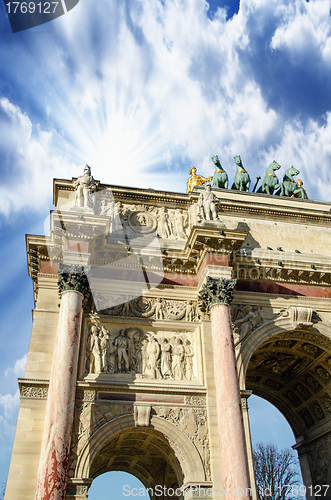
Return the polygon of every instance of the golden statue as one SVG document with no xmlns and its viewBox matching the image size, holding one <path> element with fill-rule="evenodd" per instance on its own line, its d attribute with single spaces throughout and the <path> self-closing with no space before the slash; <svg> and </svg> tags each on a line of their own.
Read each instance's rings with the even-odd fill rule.
<svg viewBox="0 0 331 500">
<path fill-rule="evenodd" d="M 292 196 L 293 197 L 304 199 L 309 199 L 305 190 L 302 186 L 303 185 L 303 181 L 300 179 L 298 179 L 296 184 L 296 188 L 293 193 Z"/>
<path fill-rule="evenodd" d="M 187 193 L 191 192 L 195 186 L 201 186 L 207 182 L 212 180 L 214 176 L 208 177 L 210 178 L 205 178 L 202 176 L 196 174 L 196 169 L 193 165 L 188 173 L 192 176 L 188 178 L 187 185 Z"/>
</svg>

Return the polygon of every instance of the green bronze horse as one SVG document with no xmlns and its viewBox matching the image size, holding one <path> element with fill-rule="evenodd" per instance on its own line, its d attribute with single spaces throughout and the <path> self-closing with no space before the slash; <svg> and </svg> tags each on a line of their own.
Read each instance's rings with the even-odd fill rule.
<svg viewBox="0 0 331 500">
<path fill-rule="evenodd" d="M 241 157 L 239 156 L 235 156 L 234 159 L 237 167 L 237 171 L 236 173 L 234 182 L 231 189 L 242 191 L 249 191 L 250 184 L 251 180 L 249 175 L 248 173 L 244 168 L 242 164 Z"/>
<path fill-rule="evenodd" d="M 276 195 L 285 196 L 292 196 L 292 195 L 297 188 L 296 184 L 293 178 L 293 176 L 297 175 L 301 172 L 293 167 L 293 166 L 286 170 L 286 171 L 283 178 L 283 182 L 281 185 L 280 189 L 276 194 Z"/>
<path fill-rule="evenodd" d="M 274 173 L 275 170 L 278 170 L 282 167 L 274 160 L 268 167 L 266 171 L 266 173 L 261 186 L 260 187 L 257 192 L 260 193 L 265 193 L 268 195 L 272 195 L 275 189 L 278 189 L 281 185 L 277 177 Z"/>
<path fill-rule="evenodd" d="M 213 178 L 213 183 L 212 187 L 218 188 L 222 188 L 227 189 L 228 187 L 228 176 L 224 169 L 223 169 L 221 164 L 217 155 L 216 155 L 211 158 L 215 166 L 215 170 Z"/>
</svg>

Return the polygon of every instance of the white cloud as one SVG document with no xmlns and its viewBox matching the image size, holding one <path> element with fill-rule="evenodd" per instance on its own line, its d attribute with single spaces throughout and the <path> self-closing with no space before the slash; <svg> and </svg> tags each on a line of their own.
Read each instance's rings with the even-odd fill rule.
<svg viewBox="0 0 331 500">
<path fill-rule="evenodd" d="M 329 55 L 331 27 L 330 10 L 330 0 L 316 0 L 308 2 L 305 0 L 296 0 L 296 2 L 292 2 L 287 5 L 280 5 L 278 12 L 282 16 L 282 21 L 278 27 L 272 39 L 271 47 L 277 49 L 285 47 L 295 55 L 299 52 L 303 53 L 306 49 L 310 52 L 314 51 L 318 51 L 325 56 Z"/>
<path fill-rule="evenodd" d="M 60 157 L 53 155 L 51 145 L 53 132 L 51 130 L 45 131 L 40 130 L 33 135 L 33 125 L 28 116 L 17 106 L 13 104 L 6 98 L 0 98 L 0 148 L 3 158 L 2 171 L 4 179 L 0 188 L 0 212 L 8 216 L 11 212 L 17 212 L 25 208 L 36 210 L 44 209 L 46 204 L 51 199 L 52 179 L 55 172 L 63 175 L 70 171 L 70 164 Z"/>
<path fill-rule="evenodd" d="M 265 70 L 272 73 L 263 88 L 256 72 L 263 72 L 255 44 L 256 35 L 271 42 L 270 54 L 285 47 L 297 59 L 308 42 L 319 57 L 331 57 L 330 19 L 327 13 L 326 0 L 304 1 L 242 0 L 239 12 L 228 23 L 221 10 L 211 21 L 207 16 L 207 3 L 203 0 L 172 0 L 165 2 L 154 0 L 121 3 L 99 0 L 82 3 L 53 24 L 54 35 L 31 38 L 31 51 L 44 70 L 33 73 L 32 84 L 27 90 L 33 103 L 38 102 L 40 110 L 40 127 L 35 114 L 28 114 L 4 97 L 0 102 L 4 123 L 0 128 L 0 146 L 15 167 L 9 182 L 5 182 L 0 189 L 0 212 L 7 214 L 24 207 L 49 210 L 53 177 L 69 178 L 80 174 L 85 163 L 91 164 L 94 177 L 106 183 L 150 187 L 184 191 L 189 168 L 193 163 L 203 175 L 214 170 L 209 156 L 217 153 L 230 176 L 234 174 L 233 155 L 240 154 L 252 177 L 261 173 L 274 158 L 270 156 L 274 151 L 278 162 L 284 157 L 295 165 L 298 155 L 289 160 L 289 155 L 296 151 L 307 152 L 306 163 L 311 156 L 301 137 L 309 133 L 308 143 L 314 153 L 327 142 L 323 125 L 294 122 L 294 116 L 284 118 L 269 99 L 269 84 L 272 95 L 277 93 L 277 79 L 273 80 L 272 64 Z M 326 197 L 326 190 L 316 184 L 316 197 Z M 27 71 L 32 62 L 28 55 L 19 71 Z M 283 91 L 284 109 L 288 108 L 285 99 L 293 100 L 293 96 Z M 310 162 L 309 175 L 317 170 L 316 162 Z M 330 159 L 327 154 L 323 157 L 329 166 Z M 276 31 L 270 34 L 270 22 Z M 289 144 L 289 129 L 293 144 Z M 39 87 L 46 90 L 38 94 Z"/>
<path fill-rule="evenodd" d="M 26 365 L 27 359 L 27 352 L 24 356 L 16 361 L 13 367 L 8 367 L 5 372 L 5 376 L 7 377 L 9 375 L 13 374 L 17 377 L 23 377 L 25 372 Z"/>
<path fill-rule="evenodd" d="M 305 127 L 299 121 L 285 124 L 284 131 L 280 144 L 269 149 L 266 155 L 267 158 L 275 157 L 280 164 L 286 169 L 293 165 L 301 171 L 299 177 L 307 181 L 304 186 L 308 192 L 308 196 L 312 199 L 320 198 L 323 200 L 328 200 L 330 196 L 331 186 L 331 175 L 330 171 L 331 157 L 331 144 L 329 139 L 331 136 L 331 113 L 327 113 L 326 124 L 320 127 L 315 121 L 310 120 Z"/>
<path fill-rule="evenodd" d="M 19 406 L 20 398 L 19 394 L 19 390 L 18 389 L 14 395 L 10 394 L 2 395 L 0 393 L 0 408 L 2 409 L 4 418 L 10 425 L 10 421 L 16 416 Z"/>
</svg>

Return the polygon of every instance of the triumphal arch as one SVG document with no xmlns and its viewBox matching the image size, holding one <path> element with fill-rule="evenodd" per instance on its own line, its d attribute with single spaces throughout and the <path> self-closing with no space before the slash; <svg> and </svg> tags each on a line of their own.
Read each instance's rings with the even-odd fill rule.
<svg viewBox="0 0 331 500">
<path fill-rule="evenodd" d="M 25 377 L 19 380 L 21 403 L 5 500 L 87 499 L 92 480 L 106 471 L 119 470 L 133 473 L 151 491 L 163 491 L 163 498 L 216 498 L 223 495 L 255 499 L 247 400 L 252 392 L 270 401 L 283 413 L 293 430 L 308 498 L 314 498 L 317 486 L 331 483 L 331 224 L 330 204 L 299 198 L 208 187 L 205 182 L 195 183 L 187 194 L 105 185 L 94 179 L 88 166 L 80 178 L 69 180 L 54 180 L 54 209 L 47 220 L 45 236 L 26 236 L 28 266 L 34 289 L 33 327 Z"/>
</svg>

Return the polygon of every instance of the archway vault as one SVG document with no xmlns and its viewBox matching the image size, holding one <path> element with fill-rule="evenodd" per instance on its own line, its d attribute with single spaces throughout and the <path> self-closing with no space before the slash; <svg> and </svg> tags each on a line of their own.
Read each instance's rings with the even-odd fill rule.
<svg viewBox="0 0 331 500">
<path fill-rule="evenodd" d="M 294 329 L 283 320 L 265 326 L 257 330 L 242 348 L 242 374 L 245 374 L 245 388 L 266 399 L 282 412 L 291 426 L 297 441 L 300 436 L 305 440 L 312 432 L 317 435 L 330 429 L 331 417 L 331 351 L 330 326 L 321 323 L 312 328 L 302 328 L 298 327 Z"/>
<path fill-rule="evenodd" d="M 239 359 L 240 363 L 239 368 L 241 387 L 249 390 L 273 404 L 286 418 L 292 429 L 296 439 L 295 447 L 298 451 L 304 483 L 308 487 L 312 485 L 327 484 L 331 477 L 331 372 L 331 327 L 322 320 L 308 326 L 299 325 L 295 327 L 289 318 L 282 318 L 263 325 L 242 342 Z"/>
<path fill-rule="evenodd" d="M 193 444 L 184 432 L 165 420 L 154 415 L 151 418 L 149 426 L 135 426 L 133 415 L 125 415 L 116 418 L 105 424 L 94 433 L 87 442 L 78 457 L 75 474 L 75 479 L 93 479 L 104 472 L 118 470 L 128 472 L 134 475 L 148 488 L 154 488 L 158 485 L 163 485 L 171 488 L 182 486 L 184 482 L 196 481 L 205 482 L 205 472 L 200 455 Z"/>
</svg>

